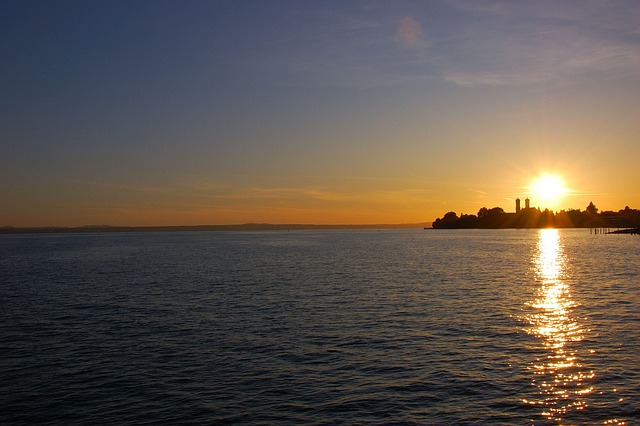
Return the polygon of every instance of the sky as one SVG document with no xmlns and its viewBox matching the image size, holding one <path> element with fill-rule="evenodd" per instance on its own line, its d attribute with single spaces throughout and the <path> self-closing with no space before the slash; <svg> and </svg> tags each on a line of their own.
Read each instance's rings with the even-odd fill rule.
<svg viewBox="0 0 640 426">
<path fill-rule="evenodd" d="M 259 223 L 370 224 L 429 222 L 449 211 L 474 215 L 483 206 L 515 211 L 515 199 L 529 197 L 534 207 L 584 210 L 591 200 L 601 211 L 640 207 L 640 2 L 575 0 L 526 2 L 458 0 L 404 1 L 215 0 L 203 1 L 20 1 L 0 0 L 0 226 L 179 225 Z M 532 181 L 543 172 L 560 175 L 568 191 L 549 206 L 532 189 Z"/>
</svg>

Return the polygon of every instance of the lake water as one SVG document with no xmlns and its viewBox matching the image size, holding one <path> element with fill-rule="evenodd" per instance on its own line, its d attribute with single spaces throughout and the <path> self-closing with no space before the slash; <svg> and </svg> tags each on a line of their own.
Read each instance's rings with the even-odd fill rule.
<svg viewBox="0 0 640 426">
<path fill-rule="evenodd" d="M 0 424 L 131 424 L 160 423 L 229 424 L 640 424 L 640 237 L 632 235 L 590 235 L 588 230 L 475 230 L 453 231 L 413 230 L 345 230 L 335 231 L 37 235 L 0 236 Z"/>
</svg>

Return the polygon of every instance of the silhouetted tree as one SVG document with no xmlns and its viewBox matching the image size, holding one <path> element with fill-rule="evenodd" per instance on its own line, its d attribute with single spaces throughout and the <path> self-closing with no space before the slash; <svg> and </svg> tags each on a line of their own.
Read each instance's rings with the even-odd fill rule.
<svg viewBox="0 0 640 426">
<path fill-rule="evenodd" d="M 586 213 L 590 215 L 597 215 L 598 213 L 598 208 L 592 203 L 594 202 L 590 202 L 586 209 Z"/>
<path fill-rule="evenodd" d="M 640 210 L 634 209 L 630 209 L 627 205 L 624 210 L 621 210 L 617 213 L 621 216 L 624 217 L 626 225 L 624 226 L 633 226 L 637 227 L 640 226 Z"/>
<path fill-rule="evenodd" d="M 436 219 L 432 225 L 433 228 L 452 228 L 456 227 L 456 223 L 459 219 L 456 213 L 452 211 L 445 213 L 442 219 Z"/>
<path fill-rule="evenodd" d="M 584 223 L 585 219 L 585 214 L 581 211 L 577 209 L 570 209 L 567 213 L 571 226 L 576 227 L 582 227 Z"/>
<path fill-rule="evenodd" d="M 537 228 L 554 227 L 555 225 L 555 216 L 553 212 L 548 209 L 543 210 L 538 217 L 537 222 Z"/>
<path fill-rule="evenodd" d="M 478 217 L 475 215 L 469 215 L 461 214 L 461 216 L 460 217 L 456 223 L 456 227 L 458 228 L 469 229 L 476 228 L 478 224 Z"/>
<path fill-rule="evenodd" d="M 483 228 L 500 228 L 505 226 L 505 219 L 504 210 L 499 207 L 495 207 L 488 210 L 486 215 L 481 222 Z"/>
</svg>

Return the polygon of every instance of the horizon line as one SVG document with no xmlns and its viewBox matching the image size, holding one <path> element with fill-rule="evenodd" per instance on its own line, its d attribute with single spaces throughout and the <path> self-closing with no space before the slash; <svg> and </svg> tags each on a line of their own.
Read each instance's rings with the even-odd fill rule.
<svg viewBox="0 0 640 426">
<path fill-rule="evenodd" d="M 432 220 L 423 222 L 407 223 L 347 224 L 323 224 L 301 223 L 269 223 L 253 222 L 237 224 L 193 225 L 94 225 L 72 226 L 0 226 L 0 234 L 35 233 L 74 233 L 106 232 L 165 231 L 171 231 L 208 230 L 212 231 L 235 230 L 275 230 L 290 229 L 294 230 L 315 229 L 343 229 L 348 228 L 352 229 L 373 228 L 383 229 L 402 228 L 420 228 L 433 224 Z"/>
</svg>

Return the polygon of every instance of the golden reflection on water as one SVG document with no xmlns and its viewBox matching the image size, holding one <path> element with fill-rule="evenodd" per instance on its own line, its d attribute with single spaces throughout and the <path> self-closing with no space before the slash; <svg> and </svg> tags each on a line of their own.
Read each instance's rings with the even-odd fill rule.
<svg viewBox="0 0 640 426">
<path fill-rule="evenodd" d="M 570 287 L 564 280 L 566 272 L 565 267 L 566 259 L 557 229 L 544 229 L 540 231 L 537 247 L 532 260 L 539 287 L 537 297 L 529 304 L 533 309 L 533 313 L 527 317 L 530 327 L 527 331 L 539 338 L 547 355 L 537 359 L 529 366 L 534 376 L 532 384 L 537 387 L 538 395 L 534 400 L 523 400 L 528 404 L 539 406 L 543 416 L 552 421 L 562 422 L 564 415 L 574 410 L 584 410 L 587 406 L 586 396 L 594 391 L 590 383 L 595 375 L 594 371 L 585 369 L 580 363 L 576 352 L 570 343 L 582 341 L 585 331 L 580 323 L 572 315 L 572 310 L 576 305 L 571 296 Z"/>
</svg>

